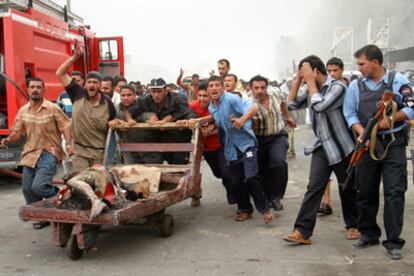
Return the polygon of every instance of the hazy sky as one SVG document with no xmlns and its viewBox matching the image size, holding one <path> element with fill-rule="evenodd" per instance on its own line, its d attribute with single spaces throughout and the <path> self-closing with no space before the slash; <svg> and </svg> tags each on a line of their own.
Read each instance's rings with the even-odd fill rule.
<svg viewBox="0 0 414 276">
<path fill-rule="evenodd" d="M 297 12 L 291 13 L 299 9 L 305 11 L 311 9 L 310 1 L 301 1 L 300 6 L 297 1 L 257 0 L 256 1 L 240 0 L 220 1 L 216 0 L 204 1 L 176 0 L 126 1 L 72 0 L 72 11 L 84 18 L 85 24 L 90 24 L 94 32 L 99 36 L 107 36 L 120 35 L 124 37 L 125 53 L 131 56 L 135 69 L 127 68 L 136 72 L 125 72 L 127 76 L 147 81 L 152 77 L 161 76 L 173 82 L 182 66 L 188 74 L 198 73 L 202 76 L 208 76 L 208 71 L 216 68 L 216 61 L 221 58 L 228 58 L 231 63 L 232 71 L 241 77 L 248 78 L 257 73 L 270 77 L 276 73 L 274 61 L 275 44 L 278 36 L 299 34 L 306 19 Z M 141 71 L 141 77 L 135 73 Z"/>
<path fill-rule="evenodd" d="M 277 73 L 285 70 L 291 63 L 292 58 L 299 59 L 306 55 L 314 53 L 320 55 L 324 58 L 329 57 L 329 50 L 332 45 L 334 27 L 344 27 L 358 24 L 359 30 L 354 30 L 355 35 L 365 39 L 365 27 L 369 11 L 376 16 L 391 16 L 388 12 L 391 7 L 397 7 L 398 18 L 404 17 L 404 12 L 414 11 L 410 0 L 289 0 L 211 0 L 207 1 L 173 0 L 143 0 L 135 1 L 119 0 L 113 1 L 91 0 L 72 0 L 72 11 L 84 18 L 85 24 L 89 24 L 98 36 L 123 35 L 125 54 L 130 55 L 133 66 L 126 68 L 126 78 L 147 82 L 154 77 L 164 77 L 167 82 L 174 82 L 181 66 L 186 71 L 186 75 L 197 73 L 206 78 L 210 69 L 216 69 L 216 61 L 221 58 L 230 59 L 232 71 L 241 78 L 248 79 L 258 73 L 272 79 L 278 78 Z M 66 0 L 56 0 L 62 4 Z M 384 11 L 379 11 L 382 6 Z"/>
</svg>

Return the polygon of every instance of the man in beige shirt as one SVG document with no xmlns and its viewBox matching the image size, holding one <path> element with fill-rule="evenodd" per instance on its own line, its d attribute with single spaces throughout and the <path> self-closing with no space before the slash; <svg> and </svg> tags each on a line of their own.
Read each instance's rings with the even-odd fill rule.
<svg viewBox="0 0 414 276">
<path fill-rule="evenodd" d="M 72 125 L 74 150 L 73 163 L 74 170 L 78 172 L 88 168 L 95 164 L 102 164 L 103 161 L 106 139 L 108 131 L 108 122 L 115 118 L 116 113 L 114 105 L 109 97 L 100 91 L 101 85 L 101 75 L 97 72 L 92 71 L 87 73 L 86 78 L 85 87 L 82 87 L 69 77 L 68 71 L 83 54 L 83 49 L 77 44 L 73 55 L 62 64 L 56 71 L 56 75 L 68 94 L 73 104 L 72 117 Z"/>
<path fill-rule="evenodd" d="M 12 132 L 8 137 L 1 140 L 0 147 L 5 148 L 11 143 L 18 141 L 24 135 L 26 135 L 27 140 L 24 146 L 20 162 L 23 167 L 23 176 L 22 183 L 23 193 L 27 203 L 32 203 L 54 196 L 58 191 L 57 187 L 52 186 L 52 180 L 56 172 L 56 164 L 67 157 L 62 147 L 61 136 L 63 135 L 66 141 L 66 149 L 69 154 L 73 154 L 70 125 L 70 120 L 64 113 L 59 106 L 43 98 L 45 88 L 43 80 L 39 78 L 32 78 L 27 82 L 28 92 L 30 98 L 30 102 L 20 108 L 16 116 Z M 34 224 L 35 230 L 44 227 L 39 224 Z"/>
</svg>

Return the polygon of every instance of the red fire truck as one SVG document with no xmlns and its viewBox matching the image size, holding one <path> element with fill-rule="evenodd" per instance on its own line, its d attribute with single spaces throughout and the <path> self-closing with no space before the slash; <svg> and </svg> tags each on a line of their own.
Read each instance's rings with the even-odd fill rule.
<svg viewBox="0 0 414 276">
<path fill-rule="evenodd" d="M 83 25 L 83 19 L 70 11 L 70 0 L 64 8 L 49 0 L 0 0 L 0 136 L 4 137 L 10 134 L 16 114 L 20 107 L 29 102 L 25 83 L 27 79 L 34 76 L 42 78 L 45 82 L 45 98 L 55 101 L 63 89 L 56 77 L 55 72 L 59 65 L 72 54 L 75 39 L 84 46 L 85 50 L 84 58 L 76 63 L 73 69 L 85 73 L 89 71 L 97 71 L 106 76 L 124 75 L 124 57 L 122 37 L 97 37 L 88 26 Z M 17 167 L 20 156 L 21 144 L 12 145 L 8 150 L 0 149 L 0 169 Z"/>
</svg>

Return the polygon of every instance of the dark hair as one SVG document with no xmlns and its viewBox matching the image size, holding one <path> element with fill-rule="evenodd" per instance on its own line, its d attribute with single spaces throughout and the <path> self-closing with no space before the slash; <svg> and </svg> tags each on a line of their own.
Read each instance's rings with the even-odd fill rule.
<svg viewBox="0 0 414 276">
<path fill-rule="evenodd" d="M 199 83 L 198 89 L 201 90 L 207 90 L 208 82 L 204 81 L 203 81 Z"/>
<path fill-rule="evenodd" d="M 199 75 L 198 74 L 194 74 L 193 73 L 192 78 L 199 78 Z"/>
<path fill-rule="evenodd" d="M 369 44 L 371 45 L 367 45 L 358 50 L 354 53 L 354 57 L 357 58 L 361 57 L 363 55 L 370 61 L 377 59 L 380 65 L 382 65 L 383 61 L 383 55 L 381 50 L 375 45 Z"/>
<path fill-rule="evenodd" d="M 175 89 L 179 89 L 178 88 L 174 83 L 170 83 L 165 86 L 175 90 Z"/>
<path fill-rule="evenodd" d="M 133 93 L 137 93 L 136 92 L 135 88 L 131 85 L 129 84 L 127 84 L 120 87 L 120 93 L 123 89 L 127 89 L 133 92 Z"/>
<path fill-rule="evenodd" d="M 70 73 L 70 77 L 75 76 L 79 76 L 83 79 L 84 79 L 83 74 L 82 72 L 75 70 Z"/>
<path fill-rule="evenodd" d="M 257 76 L 252 77 L 249 82 L 249 85 L 252 86 L 253 82 L 257 81 L 256 82 L 264 81 L 267 87 L 268 85 L 268 79 L 260 75 L 255 75 Z"/>
<path fill-rule="evenodd" d="M 110 82 L 112 87 L 116 86 L 115 85 L 115 80 L 110 76 L 104 76 L 106 77 L 102 78 L 102 81 Z"/>
<path fill-rule="evenodd" d="M 358 75 L 354 74 L 352 75 L 351 75 L 350 80 L 352 83 L 353 80 L 358 79 Z"/>
<path fill-rule="evenodd" d="M 340 58 L 336 57 L 333 57 L 327 61 L 326 66 L 330 65 L 334 65 L 338 66 L 341 70 L 344 68 L 344 64 L 342 60 Z"/>
<path fill-rule="evenodd" d="M 32 77 L 26 80 L 26 87 L 29 87 L 31 81 L 40 82 L 42 83 L 42 87 L 45 87 L 44 81 L 40 78 L 36 77 Z"/>
<path fill-rule="evenodd" d="M 99 80 L 100 83 L 102 79 L 102 78 L 101 74 L 99 72 L 95 71 L 91 71 L 89 72 L 88 72 L 86 76 L 86 80 L 91 79 L 91 78 Z"/>
<path fill-rule="evenodd" d="M 121 76 L 115 76 L 114 81 L 115 79 L 115 86 L 119 84 L 118 83 L 122 81 L 126 83 L 128 83 L 125 77 Z"/>
<path fill-rule="evenodd" d="M 228 76 L 232 77 L 233 77 L 233 78 L 237 84 L 238 78 L 235 74 L 228 74 L 224 77 L 230 77 Z"/>
<path fill-rule="evenodd" d="M 220 76 L 214 75 L 212 76 L 208 79 L 207 85 L 211 82 L 215 81 L 219 81 L 224 88 L 224 83 L 222 78 Z"/>
<path fill-rule="evenodd" d="M 298 67 L 300 69 L 305 62 L 309 63 L 312 69 L 316 69 L 322 74 L 326 76 L 327 74 L 327 72 L 324 64 L 320 58 L 314 55 L 310 55 L 301 60 Z"/>
<path fill-rule="evenodd" d="M 219 62 L 217 63 L 225 63 L 228 68 L 230 68 L 230 64 L 229 60 L 225 59 L 221 59 L 217 61 Z"/>
</svg>

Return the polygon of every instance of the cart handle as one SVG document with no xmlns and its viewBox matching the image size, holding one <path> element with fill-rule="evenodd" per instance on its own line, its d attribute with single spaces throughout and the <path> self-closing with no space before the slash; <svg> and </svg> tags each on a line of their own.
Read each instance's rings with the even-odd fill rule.
<svg viewBox="0 0 414 276">
<path fill-rule="evenodd" d="M 197 127 L 198 125 L 197 123 L 195 127 L 193 127 L 178 125 L 177 126 L 175 122 L 170 122 L 160 125 L 155 125 L 147 123 L 137 123 L 131 126 L 128 126 L 116 127 L 113 129 L 192 129 Z"/>
</svg>

